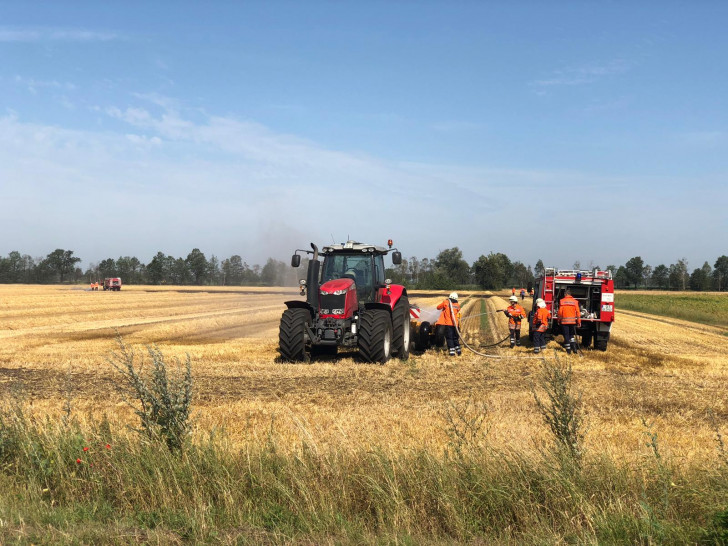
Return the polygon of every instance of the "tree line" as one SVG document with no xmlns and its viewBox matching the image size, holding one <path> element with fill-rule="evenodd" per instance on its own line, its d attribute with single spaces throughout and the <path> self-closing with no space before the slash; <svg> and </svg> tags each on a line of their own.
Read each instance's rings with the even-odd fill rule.
<svg viewBox="0 0 728 546">
<path fill-rule="evenodd" d="M 135 257 L 125 256 L 105 259 L 97 263 L 91 263 L 85 271 L 77 265 L 82 261 L 72 250 L 56 249 L 45 257 L 35 258 L 17 251 L 10 252 L 7 257 L 0 257 L 0 283 L 79 283 L 100 281 L 108 277 L 121 277 L 124 284 L 248 286 L 295 286 L 304 273 L 279 260 L 268 258 L 264 265 L 250 265 L 238 254 L 222 260 L 213 255 L 208 258 L 196 247 L 185 257 L 176 257 L 159 252 L 146 264 Z M 545 271 L 544 263 L 540 258 L 534 267 L 510 259 L 506 254 L 492 252 L 481 256 L 471 264 L 464 260 L 458 246 L 439 252 L 435 258 L 403 257 L 402 264 L 387 269 L 387 275 L 394 283 L 403 284 L 409 288 L 446 290 L 456 288 L 479 288 L 493 290 L 509 287 L 526 288 Z M 686 258 L 678 259 L 675 264 L 650 266 L 639 256 L 631 258 L 622 266 L 609 265 L 603 268 L 611 271 L 617 288 L 632 288 L 709 291 L 724 291 L 728 289 L 728 256 L 722 254 L 712 266 L 707 262 L 690 272 Z M 592 263 L 584 267 L 576 261 L 571 268 L 592 270 L 602 268 Z"/>
</svg>

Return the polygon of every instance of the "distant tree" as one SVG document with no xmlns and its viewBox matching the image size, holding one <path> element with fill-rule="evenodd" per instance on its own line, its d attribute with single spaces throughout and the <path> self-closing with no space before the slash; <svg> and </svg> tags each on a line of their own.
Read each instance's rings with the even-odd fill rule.
<svg viewBox="0 0 728 546">
<path fill-rule="evenodd" d="M 576 260 L 573 265 L 573 269 L 576 270 L 580 270 L 581 268 L 581 264 L 579 260 Z"/>
<path fill-rule="evenodd" d="M 446 277 L 449 281 L 451 285 L 461 285 L 470 283 L 470 274 L 471 270 L 469 265 L 462 257 L 462 253 L 457 246 L 442 251 L 438 254 L 435 260 L 435 266 L 440 274 Z"/>
<path fill-rule="evenodd" d="M 117 276 L 117 271 L 115 259 L 109 258 L 104 260 L 99 263 L 98 268 L 99 274 L 101 278 L 113 277 Z"/>
<path fill-rule="evenodd" d="M 206 273 L 206 277 L 212 285 L 217 285 L 221 284 L 221 265 L 219 260 L 215 255 L 211 255 L 211 257 L 208 261 L 208 268 Z"/>
<path fill-rule="evenodd" d="M 81 261 L 81 258 L 75 257 L 72 250 L 57 249 L 49 254 L 46 259 L 47 265 L 51 271 L 58 275 L 61 283 L 63 283 L 67 276 L 75 271 L 75 264 Z"/>
<path fill-rule="evenodd" d="M 543 262 L 540 258 L 536 263 L 535 267 L 534 268 L 534 276 L 536 277 L 540 277 L 544 275 L 545 269 Z"/>
<path fill-rule="evenodd" d="M 173 263 L 170 272 L 170 279 L 173 285 L 184 285 L 189 284 L 191 276 L 188 263 L 184 258 L 177 258 Z"/>
<path fill-rule="evenodd" d="M 534 277 L 529 268 L 519 261 L 517 261 L 512 264 L 512 274 L 508 283 L 521 288 L 524 288 L 534 281 Z"/>
<path fill-rule="evenodd" d="M 267 262 L 263 267 L 261 271 L 260 277 L 263 284 L 268 286 L 272 286 L 276 285 L 276 279 L 277 273 L 276 262 L 273 258 L 268 258 Z"/>
<path fill-rule="evenodd" d="M 713 267 L 713 274 L 715 281 L 716 290 L 721 291 L 728 289 L 728 256 L 722 254 L 716 261 Z"/>
<path fill-rule="evenodd" d="M 508 257 L 504 254 L 491 252 L 488 256 L 481 255 L 472 267 L 475 278 L 477 284 L 485 289 L 499 289 L 505 287 L 512 275 L 513 267 Z"/>
<path fill-rule="evenodd" d="M 637 256 L 632 258 L 625 263 L 625 267 L 628 283 L 634 284 L 635 288 L 642 283 L 644 270 L 645 265 L 641 257 Z"/>
<path fill-rule="evenodd" d="M 617 270 L 614 276 L 614 280 L 616 287 L 621 288 L 628 288 L 631 281 L 630 276 L 625 266 L 620 266 Z"/>
<path fill-rule="evenodd" d="M 205 255 L 198 248 L 194 248 L 186 258 L 187 268 L 193 278 L 194 284 L 201 285 L 205 279 L 208 268 L 208 264 Z"/>
<path fill-rule="evenodd" d="M 166 255 L 160 251 L 153 257 L 151 261 L 146 267 L 147 278 L 149 283 L 156 285 L 162 284 L 166 276 Z"/>
<path fill-rule="evenodd" d="M 660 264 L 653 269 L 652 276 L 652 282 L 659 288 L 668 288 L 669 268 L 663 264 Z"/>
<path fill-rule="evenodd" d="M 712 273 L 712 269 L 707 261 L 706 261 L 702 267 L 694 270 L 690 277 L 689 284 L 691 290 L 702 291 L 710 291 L 712 288 L 713 278 Z"/>
<path fill-rule="evenodd" d="M 686 290 L 688 285 L 689 278 L 688 267 L 688 263 L 686 259 L 682 258 L 675 264 L 671 264 L 669 267 L 669 287 L 673 290 Z"/>
</svg>

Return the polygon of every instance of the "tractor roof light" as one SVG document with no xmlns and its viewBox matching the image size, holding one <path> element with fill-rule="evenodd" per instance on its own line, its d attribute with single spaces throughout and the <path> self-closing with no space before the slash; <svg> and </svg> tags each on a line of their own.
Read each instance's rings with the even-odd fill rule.
<svg viewBox="0 0 728 546">
<path fill-rule="evenodd" d="M 392 239 L 388 239 L 387 243 L 389 248 L 391 248 L 393 245 L 393 241 Z"/>
</svg>

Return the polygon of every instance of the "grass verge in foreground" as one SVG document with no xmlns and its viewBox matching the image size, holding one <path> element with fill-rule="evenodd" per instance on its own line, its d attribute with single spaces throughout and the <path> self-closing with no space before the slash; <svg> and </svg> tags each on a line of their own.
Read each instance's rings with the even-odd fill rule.
<svg viewBox="0 0 728 546">
<path fill-rule="evenodd" d="M 623 309 L 675 318 L 699 323 L 728 328 L 728 294 L 686 294 L 682 293 L 668 294 L 631 294 L 622 292 L 617 294 L 615 301 L 618 310 Z"/>
<path fill-rule="evenodd" d="M 403 452 L 382 447 L 365 449 L 349 445 L 322 450 L 303 435 L 298 449 L 281 451 L 274 430 L 264 443 L 233 450 L 221 436 L 192 441 L 184 452 L 171 452 L 162 438 L 156 441 L 102 421 L 82 427 L 71 419 L 67 424 L 29 418 L 17 407 L 0 412 L 0 542 L 81 542 L 124 543 L 132 540 L 145 542 L 284 543 L 467 542 L 482 539 L 489 543 L 697 543 L 720 544 L 727 532 L 728 469 L 716 453 L 714 466 L 706 468 L 656 457 L 629 466 L 602 456 L 584 455 L 577 468 L 554 459 L 555 455 L 528 456 L 482 442 L 466 442 L 456 451 L 434 453 L 423 449 Z"/>
</svg>

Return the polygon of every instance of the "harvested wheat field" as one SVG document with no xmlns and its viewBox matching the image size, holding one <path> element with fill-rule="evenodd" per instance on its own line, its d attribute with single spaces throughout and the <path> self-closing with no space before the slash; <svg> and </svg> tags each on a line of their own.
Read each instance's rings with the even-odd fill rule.
<svg viewBox="0 0 728 546">
<path fill-rule="evenodd" d="M 470 399 L 487 404 L 487 432 L 490 443 L 527 452 L 539 449 L 548 434 L 535 407 L 532 386 L 537 382 L 541 360 L 531 355 L 529 345 L 511 350 L 506 347 L 480 348 L 508 335 L 504 316 L 493 312 L 506 306 L 505 299 L 493 294 L 462 293 L 465 338 L 471 347 L 494 358 L 486 357 L 467 351 L 458 359 L 433 350 L 405 361 L 393 360 L 382 366 L 360 362 L 354 353 L 344 353 L 309 364 L 288 364 L 277 361 L 278 324 L 286 299 L 300 299 L 296 290 L 280 288 L 210 288 L 125 286 L 121 292 L 93 292 L 66 286 L 4 286 L 0 287 L 0 386 L 4 397 L 25 396 L 35 412 L 59 415 L 68 403 L 78 416 L 107 414 L 112 419 L 133 420 L 132 412 L 115 387 L 117 374 L 107 361 L 119 334 L 142 355 L 147 344 L 156 344 L 166 356 L 191 357 L 195 389 L 194 409 L 197 429 L 224 428 L 232 443 L 263 441 L 274 429 L 280 446 L 296 448 L 305 440 L 321 447 L 379 445 L 395 451 L 424 446 L 441 452 L 447 442 L 443 409 L 450 403 Z M 659 436 L 661 449 L 677 461 L 715 457 L 716 429 L 724 431 L 727 417 L 728 355 L 726 329 L 628 311 L 618 313 L 608 352 L 590 351 L 572 358 L 576 386 L 582 393 L 587 426 L 585 449 L 628 460 L 647 456 L 645 421 Z M 445 295 L 411 292 L 410 301 L 432 310 Z M 550 342 L 547 358 L 568 358 L 557 342 Z"/>
</svg>

